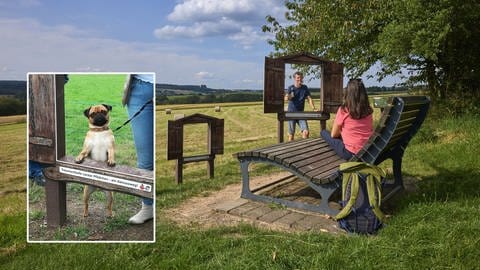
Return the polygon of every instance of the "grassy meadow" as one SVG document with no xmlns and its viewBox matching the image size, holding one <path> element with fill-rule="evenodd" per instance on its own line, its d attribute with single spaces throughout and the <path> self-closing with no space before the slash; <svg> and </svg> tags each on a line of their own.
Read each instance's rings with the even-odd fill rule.
<svg viewBox="0 0 480 270">
<path fill-rule="evenodd" d="M 126 108 L 122 106 L 123 87 L 126 75 L 122 74 L 70 74 L 68 82 L 65 85 L 65 112 L 66 154 L 70 156 L 76 156 L 81 151 L 86 132 L 88 131 L 88 121 L 84 114 L 84 110 L 94 105 L 103 104 L 107 104 L 112 106 L 112 110 L 110 113 L 110 128 L 114 129 L 124 123 L 129 118 Z M 130 124 L 115 132 L 116 158 L 117 164 L 123 164 L 132 166 L 136 166 L 135 162 L 136 156 Z"/>
<path fill-rule="evenodd" d="M 480 123 L 477 117 L 465 116 L 455 118 L 442 114 L 442 108 L 433 108 L 421 129 L 407 148 L 403 161 L 403 174 L 417 180 L 418 190 L 399 198 L 386 227 L 375 236 L 333 235 L 326 233 L 287 233 L 265 230 L 246 225 L 202 229 L 193 225 L 189 228 L 176 226 L 162 214 L 163 209 L 174 207 L 190 197 L 216 192 L 227 184 L 240 182 L 239 164 L 232 156 L 234 152 L 276 143 L 276 115 L 263 113 L 262 104 L 249 104 L 221 105 L 221 112 L 214 112 L 214 106 L 157 106 L 156 135 L 156 180 L 157 210 L 156 243 L 152 244 L 26 244 L 25 186 L 26 170 L 25 157 L 26 123 L 0 125 L 0 132 L 4 140 L 4 154 L 0 156 L 1 177 L 0 188 L 0 269 L 51 269 L 58 266 L 68 269 L 137 269 L 141 268 L 178 269 L 477 269 L 480 254 L 480 161 L 477 156 L 480 145 Z M 175 161 L 166 161 L 166 123 L 176 114 L 188 114 L 201 113 L 225 119 L 225 151 L 215 159 L 215 179 L 207 179 L 206 163 L 187 164 L 184 169 L 184 185 L 176 186 L 174 178 Z M 185 135 L 185 149 L 188 154 L 206 153 L 206 125 L 186 126 Z M 274 169 L 264 165 L 254 165 L 254 175 L 271 173 Z M 312 136 L 318 136 L 318 124 L 310 123 Z M 165 114 L 165 108 L 172 109 L 172 115 Z"/>
</svg>

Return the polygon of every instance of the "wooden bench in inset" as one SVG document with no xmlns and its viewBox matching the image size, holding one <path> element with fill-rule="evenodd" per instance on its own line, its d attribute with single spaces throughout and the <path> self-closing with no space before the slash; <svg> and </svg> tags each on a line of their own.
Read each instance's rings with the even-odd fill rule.
<svg viewBox="0 0 480 270">
<path fill-rule="evenodd" d="M 106 162 L 100 162 L 89 159 L 84 160 L 81 164 L 75 164 L 74 157 L 68 156 L 64 156 L 56 162 L 55 166 L 45 168 L 43 172 L 46 178 L 46 196 L 47 224 L 54 227 L 64 225 L 67 215 L 66 182 L 74 182 L 82 184 L 87 184 L 107 190 L 120 192 L 133 195 L 140 197 L 153 199 L 155 190 L 154 181 L 154 172 L 150 170 L 140 169 L 118 164 L 113 167 L 106 166 Z"/>
<path fill-rule="evenodd" d="M 276 144 L 266 147 L 234 154 L 240 162 L 242 177 L 242 198 L 266 202 L 272 202 L 282 204 L 288 207 L 298 208 L 333 215 L 337 214 L 339 210 L 329 207 L 329 200 L 332 195 L 341 185 L 338 173 L 338 166 L 347 160 L 340 159 L 322 138 L 308 139 Z M 389 191 L 384 195 L 383 200 L 387 200 L 397 192 L 403 189 L 403 183 L 401 169 L 403 154 L 410 140 L 418 130 L 425 119 L 431 100 L 425 96 L 403 96 L 390 98 L 383 110 L 379 123 L 374 132 L 362 149 L 351 161 L 361 161 L 377 165 L 388 159 L 393 160 L 393 171 L 394 179 L 393 183 L 386 183 L 385 190 Z M 250 188 L 249 172 L 248 168 L 251 162 L 265 163 L 277 166 L 288 171 L 305 182 L 322 197 L 321 202 L 317 205 L 292 201 L 254 193 Z"/>
</svg>

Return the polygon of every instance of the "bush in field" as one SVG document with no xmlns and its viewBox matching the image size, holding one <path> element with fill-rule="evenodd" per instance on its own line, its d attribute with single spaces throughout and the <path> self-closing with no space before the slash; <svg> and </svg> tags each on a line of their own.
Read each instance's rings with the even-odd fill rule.
<svg viewBox="0 0 480 270">
<path fill-rule="evenodd" d="M 7 96 L 0 96 L 0 116 L 19 115 L 26 114 L 26 102 L 13 97 Z"/>
</svg>

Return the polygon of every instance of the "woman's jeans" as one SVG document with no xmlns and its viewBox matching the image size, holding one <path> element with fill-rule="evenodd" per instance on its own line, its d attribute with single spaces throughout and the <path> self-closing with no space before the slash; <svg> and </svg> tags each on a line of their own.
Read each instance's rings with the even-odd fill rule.
<svg viewBox="0 0 480 270">
<path fill-rule="evenodd" d="M 134 78 L 132 82 L 130 96 L 127 107 L 129 118 L 139 111 L 144 104 L 151 100 L 153 101 L 147 105 L 142 112 L 131 121 L 133 135 L 137 156 L 137 167 L 142 169 L 153 170 L 154 168 L 154 155 L 153 151 L 154 147 L 153 143 L 154 129 L 154 111 L 153 88 L 153 84 Z M 147 198 L 143 198 L 143 203 L 147 205 L 153 205 L 153 199 Z"/>
<path fill-rule="evenodd" d="M 336 153 L 339 156 L 343 159 L 348 160 L 352 158 L 353 154 L 345 148 L 345 146 L 342 140 L 337 138 L 332 138 L 330 132 L 326 130 L 322 130 L 321 132 L 321 136 L 330 146 Z"/>
</svg>

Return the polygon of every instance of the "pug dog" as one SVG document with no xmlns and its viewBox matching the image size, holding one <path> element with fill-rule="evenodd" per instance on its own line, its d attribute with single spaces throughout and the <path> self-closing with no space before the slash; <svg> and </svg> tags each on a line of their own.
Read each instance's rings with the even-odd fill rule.
<svg viewBox="0 0 480 270">
<path fill-rule="evenodd" d="M 112 106 L 105 104 L 98 105 L 95 105 L 88 108 L 84 111 L 84 115 L 88 118 L 89 126 L 89 130 L 86 135 L 82 149 L 79 155 L 75 159 L 75 163 L 82 163 L 86 157 L 90 156 L 93 160 L 105 162 L 110 166 L 115 166 L 115 160 L 114 156 L 115 152 L 115 148 L 113 132 L 109 127 L 109 113 L 112 109 Z M 89 185 L 85 185 L 84 188 L 83 200 L 84 204 L 84 217 L 88 217 L 88 204 L 90 196 L 97 188 Z M 112 191 L 104 190 L 107 198 L 107 216 L 112 217 L 113 194 Z"/>
</svg>

